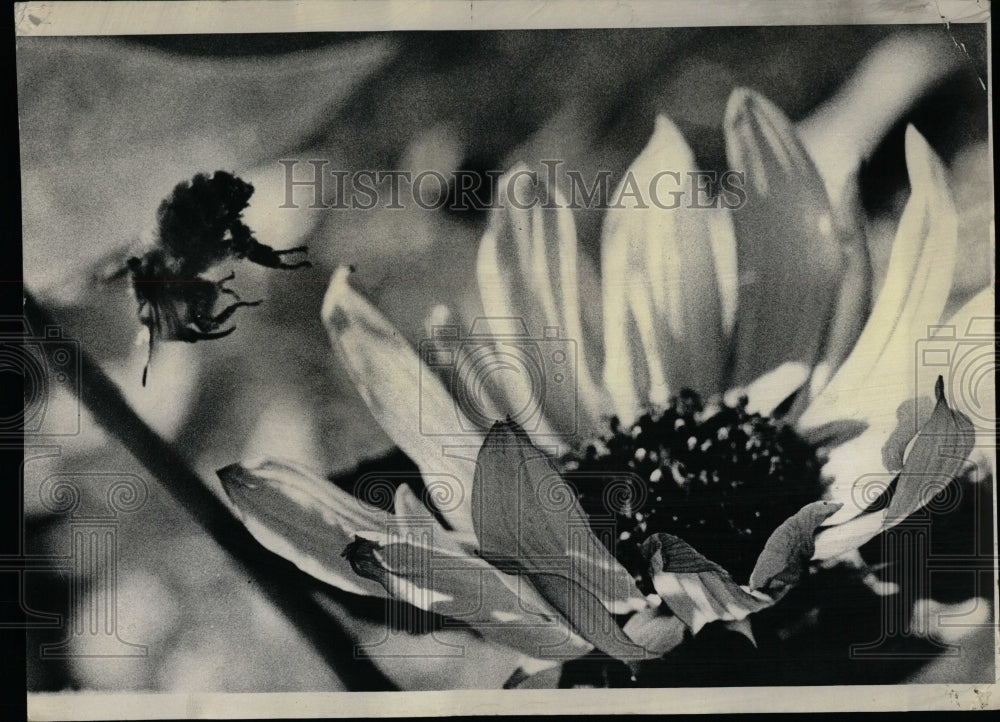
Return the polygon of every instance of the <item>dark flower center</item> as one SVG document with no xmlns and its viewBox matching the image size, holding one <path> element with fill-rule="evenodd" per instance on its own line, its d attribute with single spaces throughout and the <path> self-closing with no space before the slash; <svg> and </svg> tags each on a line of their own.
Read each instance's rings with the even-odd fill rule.
<svg viewBox="0 0 1000 722">
<path fill-rule="evenodd" d="M 815 450 L 786 423 L 747 411 L 745 397 L 732 407 L 721 402 L 706 409 L 696 392 L 682 391 L 665 408 L 649 410 L 628 427 L 612 417 L 609 433 L 585 443 L 560 461 L 568 482 L 572 484 L 597 536 L 632 574 L 644 594 L 654 593 L 646 562 L 641 552 L 642 543 L 652 534 L 664 532 L 678 536 L 708 558 L 724 566 L 739 583 L 746 583 L 770 533 L 789 516 L 821 496 L 820 461 Z"/>
</svg>

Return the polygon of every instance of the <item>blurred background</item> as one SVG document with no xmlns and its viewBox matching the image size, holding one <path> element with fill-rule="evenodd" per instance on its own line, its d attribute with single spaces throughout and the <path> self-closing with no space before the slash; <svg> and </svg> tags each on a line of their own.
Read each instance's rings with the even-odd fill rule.
<svg viewBox="0 0 1000 722">
<path fill-rule="evenodd" d="M 118 384 L 139 414 L 169 441 L 219 496 L 215 470 L 251 455 L 281 455 L 337 474 L 392 447 L 330 352 L 318 312 L 331 272 L 339 264 L 355 264 L 355 282 L 410 341 L 419 342 L 432 307 L 445 302 L 468 318 L 476 306 L 474 259 L 486 214 L 420 209 L 353 211 L 309 209 L 307 196 L 297 209 L 284 208 L 284 160 L 298 160 L 302 178 L 310 160 L 326 160 L 330 169 L 466 170 L 480 173 L 557 157 L 589 179 L 600 168 L 620 176 L 648 140 L 656 113 L 665 113 L 682 129 L 703 169 L 725 170 L 722 116 L 731 89 L 746 85 L 765 95 L 805 128 L 866 61 L 890 58 L 881 89 L 912 84 L 918 89 L 867 156 L 860 182 L 873 263 L 881 270 L 907 189 L 902 132 L 912 122 L 949 166 L 960 215 L 960 251 L 952 310 L 991 281 L 992 170 L 988 139 L 986 36 L 984 26 L 872 26 L 422 33 L 153 36 L 118 38 L 21 38 L 17 40 L 25 285 Z M 59 446 L 59 455 L 29 459 L 23 468 L 27 553 L 59 556 L 70 553 L 69 516 L 53 512 L 45 482 L 57 474 L 134 474 L 143 479 L 149 496 L 135 513 L 118 513 L 117 620 L 120 640 L 147 647 L 145 657 L 102 657 L 84 634 L 73 638 L 67 658 L 43 659 L 38 649 L 67 637 L 65 629 L 38 629 L 29 633 L 29 690 L 333 691 L 353 685 L 323 659 L 112 436 L 94 424 L 85 408 L 73 436 L 38 439 Z M 156 206 L 178 181 L 219 169 L 233 171 L 256 186 L 246 221 L 261 241 L 279 248 L 308 243 L 313 269 L 289 274 L 238 263 L 232 288 L 265 304 L 235 314 L 236 333 L 219 342 L 162 345 L 153 360 L 148 387 L 139 385 L 146 354 L 128 283 L 105 280 L 153 230 Z M 383 675 L 403 688 L 500 686 L 510 673 L 512 661 L 465 634 L 466 658 L 379 662 Z M 27 574 L 26 603 L 39 612 L 67 613 L 74 570 Z M 962 658 L 906 669 L 912 681 L 949 681 L 993 658 L 987 636 Z M 72 428 L 79 402 L 63 387 L 52 386 L 32 402 L 45 405 L 47 429 Z M 379 639 L 380 625 L 333 598 L 328 605 L 332 621 L 360 640 Z M 596 258 L 601 211 L 575 213 L 582 247 Z M 867 122 L 868 105 L 855 99 L 834 118 L 845 127 Z M 103 508 L 105 491 L 82 483 L 81 510 Z M 96 586 L 72 587 L 94 595 Z"/>
</svg>

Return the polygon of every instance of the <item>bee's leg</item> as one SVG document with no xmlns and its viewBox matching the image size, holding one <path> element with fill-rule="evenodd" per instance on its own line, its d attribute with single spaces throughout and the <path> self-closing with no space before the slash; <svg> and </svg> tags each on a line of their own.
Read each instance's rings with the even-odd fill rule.
<svg viewBox="0 0 1000 722">
<path fill-rule="evenodd" d="M 282 251 L 276 251 L 271 247 L 261 243 L 254 238 L 251 230 L 240 221 L 236 221 L 230 228 L 234 253 L 238 256 L 260 265 L 272 268 L 290 270 L 303 267 L 311 267 L 311 263 L 304 260 L 297 263 L 287 264 L 281 260 L 282 255 L 294 252 L 304 252 L 307 248 L 299 247 Z"/>
<path fill-rule="evenodd" d="M 149 368 L 152 362 L 152 358 L 154 346 L 154 332 L 153 325 L 150 324 L 149 328 L 147 361 L 143 369 L 141 382 L 143 387 L 146 386 Z"/>
<path fill-rule="evenodd" d="M 217 287 L 220 292 L 234 297 L 236 301 L 240 301 L 240 298 L 236 291 L 225 287 L 225 283 L 234 279 L 235 277 L 235 272 L 231 271 L 227 276 L 215 282 Z"/>
<path fill-rule="evenodd" d="M 251 302 L 243 301 L 237 301 L 223 309 L 220 313 L 207 319 L 213 329 L 217 328 L 228 320 L 235 312 L 239 307 L 251 307 L 260 305 L 263 302 L 260 300 Z"/>
<path fill-rule="evenodd" d="M 219 339 L 229 335 L 237 328 L 235 326 L 221 331 L 209 332 L 185 327 L 177 332 L 174 340 L 182 341 L 192 343 L 203 340 L 208 340 Z"/>
<path fill-rule="evenodd" d="M 312 265 L 308 260 L 304 260 L 294 263 L 285 263 L 281 258 L 283 255 L 294 252 L 303 252 L 305 247 L 294 248 L 281 251 L 276 251 L 272 248 L 263 244 L 255 242 L 247 249 L 246 258 L 255 263 L 269 267 L 279 269 L 291 270 L 299 268 L 308 268 Z"/>
</svg>

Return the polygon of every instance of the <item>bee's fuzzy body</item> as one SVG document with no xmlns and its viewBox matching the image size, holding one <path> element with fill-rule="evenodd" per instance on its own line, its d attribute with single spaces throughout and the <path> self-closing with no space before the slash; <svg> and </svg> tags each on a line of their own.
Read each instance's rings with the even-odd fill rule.
<svg viewBox="0 0 1000 722">
<path fill-rule="evenodd" d="M 244 259 L 270 268 L 291 269 L 310 267 L 308 260 L 286 263 L 281 258 L 287 254 L 307 252 L 305 246 L 279 251 L 259 242 L 241 219 L 254 190 L 252 185 L 226 171 L 217 171 L 211 176 L 199 173 L 190 181 L 179 183 L 158 208 L 155 246 L 141 257 L 129 257 L 126 266 L 138 304 L 139 321 L 149 330 L 150 359 L 155 339 L 192 342 L 221 338 L 233 332 L 236 327 L 222 328 L 239 307 L 260 305 L 261 301 L 243 301 L 224 284 L 234 278 L 233 272 L 218 281 L 206 278 L 204 274 L 228 259 Z M 233 297 L 233 302 L 216 312 L 219 297 L 225 294 Z M 142 376 L 145 385 L 149 363 Z"/>
</svg>

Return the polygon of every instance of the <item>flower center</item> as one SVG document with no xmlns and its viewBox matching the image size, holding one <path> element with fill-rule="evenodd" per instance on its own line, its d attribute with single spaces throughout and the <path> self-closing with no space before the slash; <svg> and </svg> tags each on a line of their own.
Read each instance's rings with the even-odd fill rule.
<svg viewBox="0 0 1000 722">
<path fill-rule="evenodd" d="M 572 484 L 596 534 L 636 580 L 643 594 L 654 593 L 641 545 L 652 534 L 664 532 L 679 536 L 708 558 L 724 566 L 738 582 L 746 583 L 770 533 L 789 516 L 821 496 L 820 460 L 814 448 L 804 441 L 787 423 L 747 411 L 745 397 L 732 407 L 721 402 L 706 409 L 697 393 L 684 390 L 664 408 L 649 410 L 628 427 L 612 417 L 609 433 L 586 442 L 560 460 L 568 482 Z"/>
</svg>

